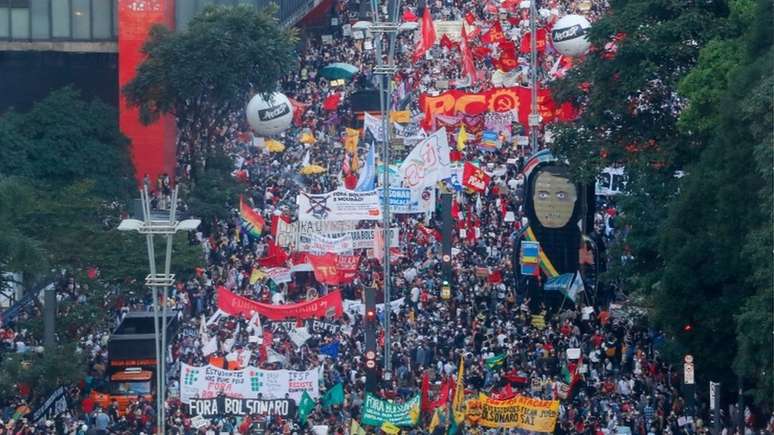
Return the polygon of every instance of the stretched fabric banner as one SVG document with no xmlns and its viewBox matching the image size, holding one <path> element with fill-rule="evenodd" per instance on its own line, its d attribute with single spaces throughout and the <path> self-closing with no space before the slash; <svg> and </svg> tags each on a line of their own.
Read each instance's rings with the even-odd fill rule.
<svg viewBox="0 0 774 435">
<path fill-rule="evenodd" d="M 367 393 L 365 402 L 363 406 L 361 422 L 366 425 L 379 426 L 386 422 L 392 423 L 397 426 L 411 426 L 415 425 L 419 415 L 420 399 L 419 393 L 405 403 L 395 403 L 382 400 L 370 393 Z"/>
<path fill-rule="evenodd" d="M 346 313 L 351 315 L 356 314 L 365 315 L 365 304 L 358 300 L 344 300 L 343 302 L 344 308 Z M 404 303 L 404 298 L 402 297 L 391 302 L 390 303 L 390 308 L 391 312 L 395 312 L 400 310 Z M 385 306 L 384 302 L 376 305 L 377 314 L 381 315 L 381 312 L 384 311 Z"/>
<path fill-rule="evenodd" d="M 320 369 L 315 369 L 304 371 L 278 370 L 266 370 L 249 367 L 239 370 L 229 370 L 221 369 L 211 365 L 195 367 L 181 362 L 180 387 L 180 398 L 183 403 L 190 404 L 192 399 L 206 399 L 215 398 L 221 395 L 233 398 L 244 399 L 257 399 L 260 393 L 262 399 L 284 399 L 288 397 L 297 403 L 305 392 L 313 398 L 319 398 L 319 385 Z"/>
<path fill-rule="evenodd" d="M 36 409 L 32 413 L 31 420 L 33 424 L 35 424 L 46 419 L 52 420 L 60 414 L 68 411 L 69 409 L 67 392 L 64 386 L 61 386 L 53 391 L 45 401 Z"/>
<path fill-rule="evenodd" d="M 273 267 L 273 268 L 264 269 L 263 273 L 277 284 L 289 282 L 292 280 L 291 274 L 292 272 L 289 268 L 281 267 Z"/>
<path fill-rule="evenodd" d="M 354 244 L 351 235 L 345 234 L 339 237 L 329 237 L 318 234 L 299 234 L 298 243 L 296 251 L 300 251 L 309 252 L 317 254 L 334 253 L 342 253 L 351 252 L 354 248 Z"/>
<path fill-rule="evenodd" d="M 324 255 L 308 255 L 308 259 L 312 266 L 316 280 L 321 283 L 331 285 L 340 285 L 350 283 L 355 278 L 358 268 L 360 256 L 346 256 L 329 253 Z"/>
<path fill-rule="evenodd" d="M 558 415 L 559 409 L 559 401 L 542 400 L 519 396 L 506 400 L 495 400 L 481 393 L 479 398 L 481 411 L 481 415 L 478 421 L 481 426 L 493 428 L 515 428 L 528 431 L 553 433 Z"/>
<path fill-rule="evenodd" d="M 477 192 L 484 192 L 490 181 L 491 177 L 482 170 L 469 162 L 465 162 L 464 166 L 462 180 L 462 185 Z"/>
<path fill-rule="evenodd" d="M 450 177 L 450 152 L 446 130 L 441 128 L 415 146 L 400 166 L 399 173 L 404 187 L 414 190 L 421 190 L 426 187 L 433 186 L 439 181 Z"/>
<path fill-rule="evenodd" d="M 299 221 L 341 221 L 364 220 L 382 220 L 381 208 L 379 204 L 377 190 L 358 192 L 342 189 L 338 189 L 324 194 L 310 194 L 302 191 L 297 197 L 297 203 L 299 207 Z"/>
<path fill-rule="evenodd" d="M 390 207 L 390 212 L 394 214 L 405 214 L 424 213 L 432 210 L 427 208 L 430 202 L 421 200 L 421 195 L 417 195 L 409 188 L 390 187 L 389 203 Z M 379 194 L 380 202 L 383 202 L 383 191 L 380 189 Z M 391 246 L 398 246 L 395 244 L 391 244 Z"/>
<path fill-rule="evenodd" d="M 476 115 L 488 112 L 505 112 L 513 110 L 518 113 L 518 121 L 527 126 L 531 102 L 531 93 L 529 87 L 516 86 L 507 88 L 495 88 L 479 93 L 469 93 L 459 90 L 451 90 L 436 96 L 425 94 L 420 95 L 419 104 L 426 116 L 431 118 L 439 114 L 454 115 L 458 112 L 470 115 Z M 576 114 L 571 105 L 567 104 L 557 107 L 551 97 L 550 89 L 538 89 L 538 110 L 543 122 L 551 122 L 557 120 L 565 121 L 574 119 Z"/>
<path fill-rule="evenodd" d="M 248 415 L 279 416 L 290 419 L 294 418 L 296 411 L 296 405 L 294 401 L 289 399 L 253 399 L 233 398 L 221 396 L 221 397 L 203 399 L 197 398 L 193 398 L 188 401 L 189 408 L 191 416 L 201 416 L 206 418 L 210 418 L 220 416 L 244 416 Z"/>
<path fill-rule="evenodd" d="M 223 286 L 217 288 L 217 304 L 219 309 L 228 314 L 234 316 L 242 315 L 250 319 L 253 313 L 257 313 L 271 320 L 283 320 L 288 318 L 309 319 L 331 316 L 340 317 L 343 312 L 342 300 L 340 292 L 334 291 L 322 297 L 309 301 L 292 304 L 276 305 L 261 303 L 252 300 L 235 294 Z"/>
</svg>

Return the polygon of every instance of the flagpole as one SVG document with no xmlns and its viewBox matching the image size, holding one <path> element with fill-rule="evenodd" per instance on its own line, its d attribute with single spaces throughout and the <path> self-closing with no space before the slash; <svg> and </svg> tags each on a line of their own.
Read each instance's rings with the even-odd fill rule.
<svg viewBox="0 0 774 435">
<path fill-rule="evenodd" d="M 396 21 L 400 7 L 401 0 L 388 0 L 388 14 L 386 22 L 380 23 L 379 0 L 371 0 L 373 24 L 370 30 L 374 35 L 374 45 L 376 61 L 374 73 L 379 79 L 380 109 L 382 120 L 382 149 L 383 179 L 382 183 L 383 195 L 383 230 L 384 252 L 383 261 L 384 317 L 383 321 L 384 333 L 384 365 L 383 378 L 386 382 L 391 380 L 391 330 L 390 326 L 391 308 L 390 239 L 390 226 L 391 220 L 389 200 L 390 194 L 389 166 L 390 160 L 390 121 L 392 85 L 392 77 L 397 71 L 394 61 L 396 38 L 399 25 Z M 385 64 L 382 53 L 383 33 L 388 34 L 389 44 L 387 56 L 387 63 Z M 393 8 L 389 10 L 390 2 Z"/>
<path fill-rule="evenodd" d="M 530 154 L 535 154 L 538 150 L 538 127 L 540 122 L 540 118 L 538 113 L 537 96 L 537 88 L 538 84 L 537 73 L 537 13 L 536 0 L 530 0 L 530 79 L 531 101 L 531 110 L 528 119 L 530 142 Z"/>
</svg>

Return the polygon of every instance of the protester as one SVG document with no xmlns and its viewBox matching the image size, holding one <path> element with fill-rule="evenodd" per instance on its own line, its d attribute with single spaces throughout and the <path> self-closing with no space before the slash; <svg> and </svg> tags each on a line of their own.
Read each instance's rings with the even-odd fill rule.
<svg viewBox="0 0 774 435">
<path fill-rule="evenodd" d="M 391 264 L 392 300 L 402 300 L 391 313 L 392 377 L 379 391 L 380 397 L 404 402 L 422 391 L 423 378 L 427 376 L 431 403 L 446 394 L 438 409 L 447 408 L 460 362 L 464 362 L 464 390 L 502 398 L 517 395 L 560 401 L 556 433 L 628 433 L 647 434 L 708 433 L 709 411 L 705 402 L 690 409 L 679 388 L 678 372 L 668 365 L 659 351 L 663 336 L 614 288 L 600 289 L 593 297 L 554 305 L 529 294 L 513 258 L 525 226 L 523 166 L 529 155 L 522 142 L 523 128 L 514 117 L 496 152 L 486 152 L 471 144 L 460 151 L 462 161 L 475 161 L 494 176 L 482 192 L 456 194 L 458 213 L 452 262 L 455 280 L 449 300 L 444 299 L 438 216 L 397 215 L 394 220 L 400 231 L 399 254 Z M 364 286 L 380 287 L 385 278 L 379 261 L 362 250 L 355 278 L 348 284 L 330 287 L 316 281 L 312 272 L 293 272 L 291 281 L 277 284 L 270 279 L 252 277 L 257 265 L 279 252 L 269 230 L 256 239 L 240 228 L 239 209 L 233 209 L 229 220 L 203 221 L 194 241 L 201 246 L 204 261 L 194 277 L 177 283 L 165 304 L 182 320 L 179 330 L 198 331 L 192 335 L 179 333 L 168 348 L 166 423 L 169 434 L 222 433 L 309 433 L 312 426 L 328 426 L 328 433 L 348 433 L 364 407 L 366 371 L 363 314 L 351 311 L 310 330 L 310 336 L 299 345 L 292 335 L 293 329 L 261 317 L 263 334 L 258 337 L 255 319 L 248 316 L 228 316 L 218 310 L 215 294 L 220 286 L 254 301 L 278 305 L 322 297 L 339 289 L 345 301 L 362 301 Z M 297 194 L 330 192 L 343 184 L 345 127 L 354 125 L 356 116 L 347 97 L 373 84 L 375 60 L 373 41 L 341 25 L 358 22 L 359 3 L 336 0 L 332 12 L 339 24 L 328 29 L 335 43 L 325 44 L 317 36 L 305 39 L 298 70 L 281 83 L 282 91 L 302 106 L 296 125 L 276 138 L 287 147 L 282 153 L 268 152 L 248 130 L 242 113 L 233 114 L 232 125 L 223 126 L 227 155 L 233 160 L 235 177 L 243 183 L 247 205 L 270 223 L 273 216 L 294 217 Z M 415 124 L 425 117 L 418 100 L 419 93 L 437 95 L 449 86 L 476 92 L 490 90 L 502 44 L 481 41 L 496 23 L 518 49 L 529 30 L 528 2 L 478 3 L 448 0 L 428 4 L 404 1 L 400 17 L 418 19 L 428 7 L 434 20 L 467 21 L 476 31 L 470 39 L 475 48 L 476 80 L 464 76 L 458 43 L 446 40 L 416 62 L 411 59 L 416 45 L 410 31 L 399 34 L 397 50 L 398 65 L 391 105 L 410 111 Z M 299 420 L 255 415 L 214 417 L 195 429 L 190 409 L 180 401 L 182 364 L 197 367 L 284 369 L 301 371 L 321 368 L 320 397 L 343 384 L 343 399 L 328 407 L 318 400 L 302 424 Z M 90 356 L 90 375 L 73 397 L 83 397 L 79 407 L 60 418 L 66 433 L 153 433 L 155 406 L 140 398 L 120 416 L 116 405 L 104 411 L 87 398 L 92 388 L 104 389 L 109 330 L 88 330 L 82 335 L 81 350 Z M 549 28 L 560 16 L 579 12 L 593 23 L 608 7 L 604 0 L 540 3 L 538 28 Z M 596 214 L 591 237 L 610 245 L 621 238 L 614 201 L 606 198 Z M 0 330 L 0 340 L 6 351 L 27 353 L 41 344 L 27 331 L 8 326 Z M 542 85 L 561 76 L 567 63 L 549 44 L 540 55 L 539 80 Z M 358 67 L 359 73 L 341 87 L 320 77 L 319 70 L 331 62 L 345 62 Z M 154 182 L 145 177 L 156 208 L 169 208 L 171 179 L 166 173 Z M 117 324 L 126 312 L 151 309 L 152 301 L 129 297 L 110 308 Z M 192 159 L 182 143 L 176 180 L 183 192 L 190 188 Z M 404 433 L 442 433 L 450 424 L 448 418 L 431 430 L 434 411 L 421 413 L 418 423 Z M 528 85 L 528 54 L 519 53 L 507 85 Z M 6 405 L 2 419 L 12 433 L 32 433 L 27 421 L 11 417 L 21 402 Z M 326 170 L 317 176 L 299 176 L 301 163 L 307 155 Z M 63 290 L 77 300 L 81 285 L 71 279 Z M 343 95 L 334 111 L 324 108 L 326 99 L 337 92 Z M 467 428 L 467 433 L 524 433 L 519 431 Z M 550 146 L 550 133 L 540 137 L 541 146 Z M 361 145 L 357 159 L 365 162 L 367 150 Z M 276 259 L 278 268 L 290 265 L 290 260 Z M 729 428 L 734 420 L 726 415 L 722 423 Z M 373 223 L 360 223 L 359 228 L 373 228 Z M 380 328 L 379 344 L 385 338 Z"/>
</svg>

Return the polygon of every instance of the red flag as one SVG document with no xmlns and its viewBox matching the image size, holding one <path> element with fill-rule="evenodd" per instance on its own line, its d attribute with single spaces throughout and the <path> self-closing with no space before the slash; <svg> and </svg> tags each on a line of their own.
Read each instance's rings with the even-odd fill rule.
<svg viewBox="0 0 774 435">
<path fill-rule="evenodd" d="M 498 43 L 505 38 L 499 21 L 496 21 L 485 34 L 482 35 L 481 40 L 486 43 Z"/>
<path fill-rule="evenodd" d="M 495 66 L 499 69 L 505 72 L 509 72 L 518 66 L 518 60 L 517 60 L 515 44 L 511 41 L 507 40 L 502 40 L 499 45 L 501 52 L 499 59 L 495 62 Z"/>
<path fill-rule="evenodd" d="M 288 97 L 289 102 L 290 102 L 293 109 L 293 122 L 295 126 L 300 127 L 302 124 L 304 114 L 309 104 L 305 104 L 298 101 L 292 98 Z"/>
<path fill-rule="evenodd" d="M 477 81 L 477 76 L 472 54 L 469 45 L 464 25 L 463 24 L 461 35 L 460 48 L 462 59 L 463 73 L 469 77 L 472 85 Z"/>
<path fill-rule="evenodd" d="M 463 169 L 462 184 L 465 187 L 478 192 L 484 192 L 490 181 L 491 177 L 482 170 L 469 162 L 465 162 Z"/>
<path fill-rule="evenodd" d="M 425 372 L 422 377 L 421 396 L 421 408 L 422 412 L 432 412 L 432 405 L 429 399 L 429 389 L 430 385 L 429 380 L 429 376 L 427 372 Z"/>
<path fill-rule="evenodd" d="M 443 34 L 440 41 L 440 45 L 450 50 L 454 48 L 456 44 L 446 35 L 448 34 Z"/>
<path fill-rule="evenodd" d="M 452 203 L 451 210 L 451 214 L 453 219 L 455 220 L 459 220 L 460 209 L 459 208 L 459 204 L 454 198 Z"/>
<path fill-rule="evenodd" d="M 278 246 L 271 240 L 268 245 L 268 249 L 267 256 L 263 258 L 258 259 L 258 264 L 262 267 L 270 268 L 271 267 L 284 267 L 287 265 L 288 255 L 283 249 Z"/>
<path fill-rule="evenodd" d="M 441 386 L 437 400 L 431 403 L 431 409 L 433 409 L 446 406 L 452 389 L 454 385 L 454 380 L 450 377 Z"/>
<path fill-rule="evenodd" d="M 323 108 L 328 111 L 335 111 L 338 107 L 342 96 L 338 93 L 334 93 L 325 99 L 323 104 Z"/>
<path fill-rule="evenodd" d="M 541 53 L 545 51 L 546 45 L 546 36 L 547 32 L 545 28 L 537 29 L 537 40 L 536 44 L 537 48 L 537 51 Z M 521 45 L 520 50 L 523 53 L 529 53 L 531 50 L 531 33 L 526 33 L 523 37 L 521 41 Z"/>
<path fill-rule="evenodd" d="M 403 17 L 403 21 L 406 22 L 415 22 L 419 19 L 418 18 L 411 10 L 407 8 L 408 9 L 404 10 Z"/>
<path fill-rule="evenodd" d="M 433 46 L 436 40 L 436 34 L 429 8 L 426 7 L 423 14 L 421 29 L 421 38 L 412 56 L 412 60 L 416 62 Z"/>
<path fill-rule="evenodd" d="M 475 22 L 476 18 L 474 14 L 470 11 L 468 11 L 465 15 L 465 20 L 467 23 L 467 24 L 472 26 Z"/>
<path fill-rule="evenodd" d="M 474 56 L 475 59 L 480 60 L 484 60 L 490 55 L 491 51 L 490 49 L 486 47 L 479 46 L 472 49 Z"/>
</svg>

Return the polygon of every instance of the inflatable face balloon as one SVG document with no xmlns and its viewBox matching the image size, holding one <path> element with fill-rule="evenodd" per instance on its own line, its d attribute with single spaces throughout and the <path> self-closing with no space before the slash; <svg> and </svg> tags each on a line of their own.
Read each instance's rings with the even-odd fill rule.
<svg viewBox="0 0 774 435">
<path fill-rule="evenodd" d="M 535 215 L 541 225 L 546 228 L 561 228 L 565 227 L 573 216 L 577 197 L 577 190 L 576 185 L 569 180 L 565 175 L 550 169 L 541 170 L 537 175 L 534 188 L 532 193 Z"/>
<path fill-rule="evenodd" d="M 289 128 L 293 119 L 293 108 L 287 97 L 283 94 L 274 92 L 268 99 L 264 99 L 260 94 L 255 95 L 250 101 L 246 108 L 247 121 L 256 134 L 260 136 L 272 136 L 281 133 Z"/>
</svg>

